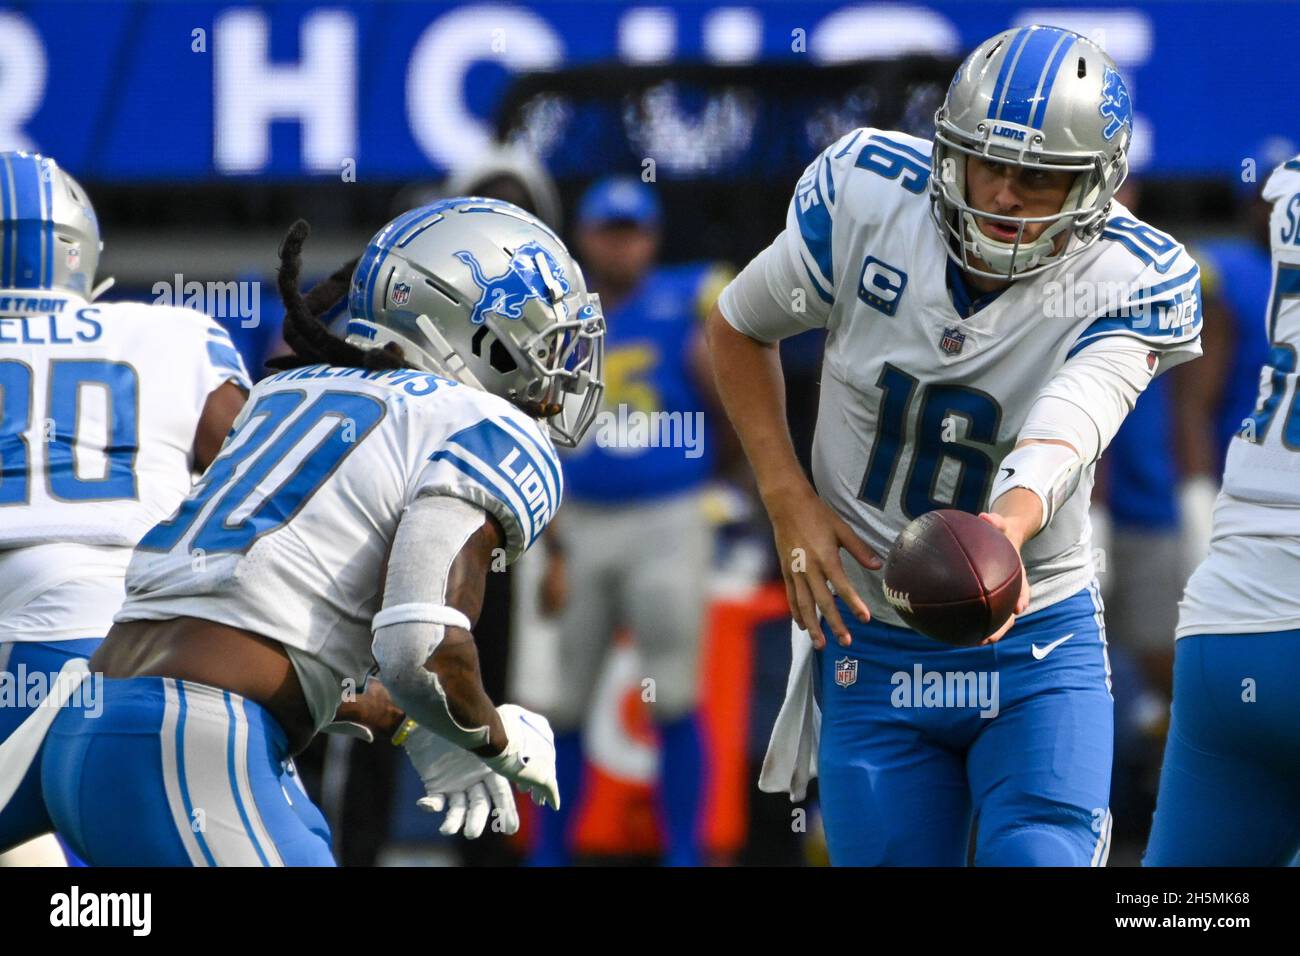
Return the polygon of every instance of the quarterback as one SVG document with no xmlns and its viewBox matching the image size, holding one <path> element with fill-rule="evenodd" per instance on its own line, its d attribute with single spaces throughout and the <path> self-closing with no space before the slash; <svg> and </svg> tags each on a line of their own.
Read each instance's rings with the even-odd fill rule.
<svg viewBox="0 0 1300 956">
<path fill-rule="evenodd" d="M 820 798 L 832 863 L 863 865 L 962 865 L 976 817 L 975 863 L 986 865 L 1103 865 L 1108 851 L 1113 702 L 1087 514 L 1094 464 L 1152 377 L 1200 353 L 1199 270 L 1177 241 L 1136 219 L 1112 197 L 1126 176 L 1133 108 L 1123 79 L 1108 54 L 1080 34 L 1034 25 L 999 33 L 976 48 L 960 67 L 936 116 L 934 141 L 870 127 L 849 132 L 814 160 L 797 185 L 784 230 L 726 288 L 708 326 L 720 394 L 746 450 L 773 527 L 795 626 L 792 669 L 759 784 L 801 799 L 811 778 L 820 775 Z M 882 591 L 879 560 L 911 518 L 944 506 L 981 514 L 1018 548 L 1026 574 L 1015 618 L 977 648 L 951 649 L 905 628 Z M 824 329 L 826 344 L 810 486 L 790 446 L 776 342 L 809 329 Z M 947 679 L 998 676 L 998 706 L 909 706 L 894 694 L 898 676 L 918 669 Z"/>
<path fill-rule="evenodd" d="M 351 274 L 347 341 L 332 336 L 319 320 L 320 296 L 297 292 L 299 253 L 308 228 L 297 222 L 282 248 L 281 285 L 292 366 L 256 384 L 221 453 L 180 507 L 141 539 L 127 573 L 127 598 L 90 666 L 105 675 L 101 716 L 65 706 L 50 727 L 41 766 L 47 805 L 59 832 L 93 865 L 332 865 L 333 859 L 318 809 L 286 783 L 286 762 L 318 732 L 344 717 L 342 706 L 376 673 L 404 715 L 392 728 L 427 786 L 426 809 L 447 812 L 442 831 L 481 834 L 491 812 L 506 833 L 519 827 L 511 782 L 540 802 L 559 806 L 551 731 L 544 718 L 508 704 L 496 709 L 482 689 L 472 634 L 490 566 L 517 558 L 543 532 L 561 501 L 562 481 L 553 441 L 575 443 L 594 417 L 601 388 L 603 317 L 561 241 L 538 220 L 506 202 L 455 198 L 407 212 L 378 232 Z M 348 284 L 344 269 L 325 283 Z"/>
<path fill-rule="evenodd" d="M 124 577 L 134 544 L 157 522 L 171 513 L 189 491 L 194 477 L 214 459 L 251 386 L 244 365 L 225 331 L 208 316 L 188 308 L 93 300 L 112 280 L 94 284 L 102 244 L 96 214 L 86 193 L 53 159 L 30 152 L 0 152 L 0 218 L 4 239 L 0 251 L 0 680 L 9 688 L 49 687 L 67 660 L 89 657 L 109 630 L 125 594 Z M 52 828 L 41 795 L 39 775 L 33 767 L 26 775 L 0 778 L 0 790 L 17 789 L 0 817 L 0 851 Z M 0 694 L 0 742 L 7 740 L 44 700 L 28 694 Z"/>
</svg>

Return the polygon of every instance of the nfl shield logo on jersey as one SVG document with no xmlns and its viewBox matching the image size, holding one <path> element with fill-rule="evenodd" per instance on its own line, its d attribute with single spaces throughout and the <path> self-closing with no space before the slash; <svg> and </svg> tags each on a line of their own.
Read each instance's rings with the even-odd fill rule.
<svg viewBox="0 0 1300 956">
<path fill-rule="evenodd" d="M 940 344 L 941 349 L 947 354 L 951 355 L 955 355 L 961 352 L 966 336 L 956 327 L 948 327 L 944 329 Z"/>
<path fill-rule="evenodd" d="M 856 683 L 858 672 L 858 660 L 847 657 L 835 661 L 835 681 L 838 686 L 847 687 Z"/>
<path fill-rule="evenodd" d="M 391 294 L 391 300 L 394 305 L 400 306 L 406 304 L 409 299 L 411 291 L 411 287 L 408 283 L 400 282 L 394 285 Z"/>
</svg>

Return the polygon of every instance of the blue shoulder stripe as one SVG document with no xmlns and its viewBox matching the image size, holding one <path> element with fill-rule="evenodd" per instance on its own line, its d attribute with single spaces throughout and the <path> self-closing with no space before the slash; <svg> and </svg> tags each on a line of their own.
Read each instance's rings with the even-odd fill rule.
<svg viewBox="0 0 1300 956">
<path fill-rule="evenodd" d="M 1133 315 L 1108 314 L 1097 319 L 1082 332 L 1067 354 L 1067 359 L 1072 357 L 1083 348 L 1099 339 L 1112 335 L 1130 335 L 1142 339 L 1172 343 L 1194 339 L 1200 332 L 1203 322 L 1203 313 L 1198 288 L 1194 294 L 1197 303 L 1194 320 L 1190 324 L 1180 326 L 1164 325 L 1162 320 L 1152 321 L 1150 316 L 1156 314 L 1156 308 L 1165 313 L 1170 308 L 1188 300 L 1189 295 L 1182 295 L 1153 307 L 1151 314 Z"/>
<path fill-rule="evenodd" d="M 214 366 L 235 372 L 242 376 L 247 377 L 247 373 L 243 362 L 238 352 L 231 346 L 215 341 L 209 341 L 207 345 L 207 352 L 210 360 Z"/>
<path fill-rule="evenodd" d="M 513 434 L 518 435 L 531 449 L 535 450 L 538 459 L 544 463 L 551 478 L 556 500 L 554 507 L 558 508 L 563 487 L 562 474 L 555 456 L 554 452 L 544 447 L 535 437 L 528 435 L 522 426 L 508 418 L 504 417 L 500 420 Z"/>
<path fill-rule="evenodd" d="M 818 295 L 825 303 L 833 305 L 834 301 L 832 294 L 824 289 L 820 281 L 807 264 L 805 262 L 804 266 L 807 274 L 814 288 Z"/>
<path fill-rule="evenodd" d="M 805 174 L 797 188 L 794 200 L 797 221 L 804 246 L 827 282 L 834 282 L 832 243 L 833 219 L 818 180 L 819 164 L 824 161 L 820 156 Z M 805 202 L 805 197 L 811 195 L 811 199 Z"/>
<path fill-rule="evenodd" d="M 503 504 L 513 514 L 516 523 L 524 535 L 526 544 L 531 543 L 534 536 L 531 522 L 525 519 L 507 497 L 501 494 L 492 480 L 471 464 L 451 450 L 443 449 L 428 456 L 430 461 L 444 461 L 456 468 L 469 477 L 493 498 Z"/>
</svg>

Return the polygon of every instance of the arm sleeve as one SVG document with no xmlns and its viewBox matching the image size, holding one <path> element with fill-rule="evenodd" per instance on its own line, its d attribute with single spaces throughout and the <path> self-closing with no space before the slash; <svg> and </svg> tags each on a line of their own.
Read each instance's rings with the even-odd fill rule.
<svg viewBox="0 0 1300 956">
<path fill-rule="evenodd" d="M 424 666 L 443 640 L 447 629 L 461 613 L 445 605 L 451 567 L 467 541 L 484 522 L 484 511 L 458 498 L 430 494 L 419 496 L 407 506 L 400 520 L 389 555 L 382 610 L 374 619 L 372 650 L 383 681 L 398 705 L 419 724 L 462 747 L 474 747 L 486 742 L 487 727 L 467 728 L 457 723 L 438 677 Z"/>
<path fill-rule="evenodd" d="M 1106 448 L 1156 372 L 1156 354 L 1146 342 L 1130 336 L 1113 336 L 1102 338 L 1075 354 L 1053 375 L 1035 398 L 1018 439 L 1051 439 L 1069 442 L 1079 453 L 1085 465 L 1094 462 Z"/>
</svg>

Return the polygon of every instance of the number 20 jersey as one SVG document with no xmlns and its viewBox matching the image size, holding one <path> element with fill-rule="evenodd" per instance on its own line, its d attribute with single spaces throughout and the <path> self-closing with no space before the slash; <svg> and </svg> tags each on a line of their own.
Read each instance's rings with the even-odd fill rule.
<svg viewBox="0 0 1300 956">
<path fill-rule="evenodd" d="M 348 680 L 358 689 L 374 666 L 370 623 L 381 605 L 385 564 L 404 507 L 420 495 L 445 495 L 469 501 L 496 517 L 507 537 L 504 560 L 512 563 L 542 532 L 562 500 L 562 477 L 555 450 L 543 426 L 500 397 L 415 369 L 378 371 L 316 365 L 282 372 L 257 383 L 221 453 L 174 516 L 153 528 L 140 542 L 127 572 L 127 598 L 116 621 L 192 616 L 242 628 L 282 643 L 293 661 L 318 725 L 330 720 Z"/>
<path fill-rule="evenodd" d="M 0 641 L 102 638 L 122 598 L 122 578 L 133 547 L 149 528 L 173 511 L 191 488 L 195 435 L 208 396 L 228 380 L 249 389 L 248 375 L 226 332 L 205 314 L 189 309 L 130 302 L 90 303 L 74 295 L 45 291 L 0 289 Z"/>
<path fill-rule="evenodd" d="M 719 301 L 722 313 L 740 330 L 763 340 L 821 326 L 827 333 L 812 465 L 817 492 L 882 557 L 911 518 L 935 508 L 985 511 L 997 467 L 1013 447 L 1037 394 L 1072 355 L 1110 335 L 1132 336 L 1150 345 L 1152 370 L 1162 370 L 1200 354 L 1201 305 L 1198 267 L 1180 244 L 1114 205 L 1101 238 L 1073 258 L 1012 285 L 968 318 L 958 315 L 946 281 L 949 258 L 931 216 L 928 194 L 931 142 L 904 134 L 866 128 L 853 131 L 826 149 L 807 169 L 796 188 L 785 227 L 769 251 L 767 282 L 772 307 L 785 311 L 785 325 L 776 336 L 753 333 L 761 318 L 749 320 L 730 286 Z M 1074 494 L 1058 509 L 1051 524 L 1025 545 L 1022 554 L 1032 587 L 1031 613 L 1089 585 L 1094 576 L 1087 509 L 1093 480 L 1091 463 Z M 878 621 L 903 623 L 883 597 L 879 575 L 869 575 L 843 552 L 846 570 Z"/>
</svg>

